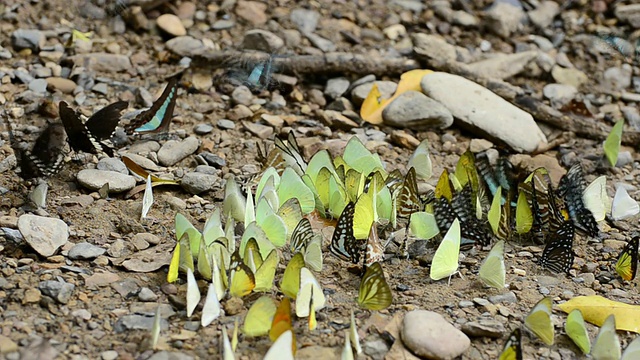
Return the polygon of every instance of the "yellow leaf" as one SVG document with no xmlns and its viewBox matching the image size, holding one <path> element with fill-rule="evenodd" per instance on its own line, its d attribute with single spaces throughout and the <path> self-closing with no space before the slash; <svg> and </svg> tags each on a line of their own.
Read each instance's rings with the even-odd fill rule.
<svg viewBox="0 0 640 360">
<path fill-rule="evenodd" d="M 433 72 L 432 70 L 424 70 L 419 69 L 409 71 L 401 75 L 401 79 L 397 87 L 395 94 L 389 99 L 382 99 L 381 94 L 376 84 L 374 84 L 370 92 L 362 105 L 360 114 L 363 120 L 372 124 L 380 124 L 383 122 L 382 117 L 382 112 L 386 106 L 403 93 L 409 91 L 421 91 L 420 82 L 423 76 Z"/>
<path fill-rule="evenodd" d="M 142 167 L 126 156 L 122 156 L 122 160 L 125 164 L 129 170 L 136 174 L 145 179 L 149 176 L 151 177 L 151 182 L 160 184 L 165 185 L 179 185 L 179 182 L 174 180 L 166 179 L 159 178 L 155 176 L 150 174 L 144 169 Z M 152 186 L 156 186 L 153 183 Z"/>
<path fill-rule="evenodd" d="M 601 326 L 609 315 L 615 315 L 616 329 L 640 333 L 640 306 L 627 304 L 610 300 L 600 296 L 595 295 L 591 296 L 582 296 L 574 298 L 557 306 L 563 311 L 568 313 L 575 309 L 581 310 L 585 321 L 589 322 L 598 326 Z"/>
</svg>

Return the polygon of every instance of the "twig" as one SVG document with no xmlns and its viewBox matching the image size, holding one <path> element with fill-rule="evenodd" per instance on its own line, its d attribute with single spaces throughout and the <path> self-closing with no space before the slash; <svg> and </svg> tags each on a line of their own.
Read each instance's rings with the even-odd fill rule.
<svg viewBox="0 0 640 360">
<path fill-rule="evenodd" d="M 311 55 L 273 56 L 274 67 L 279 72 L 287 74 L 322 74 L 327 75 L 341 73 L 363 75 L 367 74 L 384 75 L 398 75 L 410 70 L 419 68 L 419 63 L 413 59 L 403 58 L 380 58 L 359 54 L 336 52 L 317 56 Z M 192 67 L 215 69 L 226 68 L 233 64 L 237 64 L 241 62 L 256 64 L 268 60 L 271 55 L 259 52 L 254 53 L 233 51 L 217 51 L 194 56 L 192 60 Z"/>
</svg>

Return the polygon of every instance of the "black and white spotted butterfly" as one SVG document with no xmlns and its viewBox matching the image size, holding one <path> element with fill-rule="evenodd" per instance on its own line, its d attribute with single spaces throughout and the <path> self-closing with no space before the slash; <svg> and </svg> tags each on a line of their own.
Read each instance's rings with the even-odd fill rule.
<svg viewBox="0 0 640 360">
<path fill-rule="evenodd" d="M 575 226 L 584 231 L 591 237 L 597 237 L 599 233 L 598 225 L 591 211 L 586 208 L 582 197 L 586 187 L 586 183 L 580 163 L 575 163 L 561 179 L 557 189 L 558 195 L 564 198 L 570 218 L 572 219 Z"/>
<path fill-rule="evenodd" d="M 69 144 L 74 151 L 81 151 L 94 154 L 103 153 L 113 157 L 113 149 L 109 143 L 120 120 L 120 113 L 129 106 L 126 101 L 120 101 L 109 105 L 103 108 L 94 114 L 84 123 L 77 112 L 70 108 L 66 102 L 61 101 L 59 105 L 59 114 L 67 134 Z"/>
<path fill-rule="evenodd" d="M 366 241 L 355 239 L 353 229 L 353 219 L 355 212 L 355 203 L 349 201 L 339 218 L 333 234 L 330 249 L 331 253 L 343 261 L 350 261 L 355 264 L 359 263 L 361 255 L 366 251 Z"/>
<path fill-rule="evenodd" d="M 551 234 L 544 249 L 541 257 L 539 260 L 539 265 L 555 273 L 568 273 L 572 266 L 574 261 L 573 242 L 575 231 L 574 225 L 571 220 L 566 220 L 555 233 Z"/>
<path fill-rule="evenodd" d="M 7 121 L 11 145 L 14 151 L 20 171 L 20 176 L 26 180 L 40 177 L 45 178 L 52 176 L 59 172 L 64 165 L 63 160 L 66 135 L 63 125 L 59 123 L 49 123 L 36 139 L 32 146 L 23 142 L 19 143 L 14 137 L 12 125 Z"/>
</svg>

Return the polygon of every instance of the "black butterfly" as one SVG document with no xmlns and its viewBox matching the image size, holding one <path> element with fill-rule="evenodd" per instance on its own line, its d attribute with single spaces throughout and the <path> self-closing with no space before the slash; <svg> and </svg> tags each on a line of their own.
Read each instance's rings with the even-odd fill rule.
<svg viewBox="0 0 640 360">
<path fill-rule="evenodd" d="M 584 231 L 591 237 L 597 237 L 599 232 L 598 225 L 590 210 L 586 209 L 582 196 L 586 186 L 586 182 L 584 178 L 581 165 L 578 163 L 571 167 L 567 173 L 561 179 L 557 191 L 558 195 L 564 198 L 566 203 L 569 215 L 573 221 L 575 226 Z"/>
<path fill-rule="evenodd" d="M 172 119 L 176 101 L 179 82 L 179 77 L 172 77 L 169 81 L 160 97 L 152 104 L 151 108 L 140 113 L 124 127 L 125 133 L 130 135 L 135 132 L 140 133 L 158 133 L 167 132 Z"/>
<path fill-rule="evenodd" d="M 548 240 L 541 257 L 539 261 L 539 265 L 555 273 L 568 273 L 572 266 L 574 261 L 573 242 L 575 231 L 573 223 L 569 220 L 566 220 L 562 225 Z"/>
<path fill-rule="evenodd" d="M 418 194 L 416 171 L 412 166 L 407 173 L 400 189 L 399 190 L 399 194 L 397 198 L 397 217 L 403 219 L 409 219 L 414 212 L 420 211 L 424 206 Z"/>
<path fill-rule="evenodd" d="M 509 192 L 512 196 L 512 200 L 516 198 L 515 193 L 517 181 L 513 165 L 506 157 L 499 157 L 495 168 L 492 167 L 485 151 L 480 153 L 476 154 L 475 162 L 478 172 L 484 183 L 491 193 L 494 196 L 499 185 L 502 188 L 503 200 Z M 515 207 L 515 203 L 510 204 Z"/>
<path fill-rule="evenodd" d="M 637 236 L 627 243 L 622 251 L 619 255 L 615 268 L 617 273 L 625 280 L 630 281 L 634 279 L 637 271 L 638 255 L 639 241 L 640 237 Z"/>
<path fill-rule="evenodd" d="M 355 264 L 359 263 L 361 255 L 366 249 L 366 241 L 355 239 L 353 231 L 353 219 L 355 212 L 355 203 L 349 201 L 339 218 L 333 234 L 330 249 L 331 253 L 343 261 L 350 261 Z"/>
<path fill-rule="evenodd" d="M 23 143 L 18 143 L 14 137 L 10 123 L 8 127 L 11 145 L 21 170 L 19 175 L 25 179 L 31 179 L 39 177 L 45 178 L 54 175 L 60 171 L 63 165 L 63 154 L 66 138 L 66 134 L 63 125 L 59 123 L 49 123 L 44 130 L 38 137 L 30 149 Z"/>
<path fill-rule="evenodd" d="M 436 222 L 441 234 L 446 233 L 457 217 L 460 222 L 461 232 L 461 246 L 477 244 L 487 245 L 491 242 L 491 237 L 485 224 L 476 218 L 475 219 L 475 214 L 471 217 L 467 217 L 467 220 L 463 220 L 457 212 L 464 212 L 461 209 L 457 211 L 454 204 L 455 200 L 451 203 L 444 197 L 440 197 L 434 201 L 434 215 Z M 457 193 L 453 197 L 460 196 L 461 193 Z"/>
<path fill-rule="evenodd" d="M 89 153 L 96 154 L 103 152 L 109 156 L 113 156 L 113 148 L 107 142 L 112 136 L 120 120 L 120 113 L 128 107 L 128 102 L 124 101 L 116 102 L 105 107 L 94 114 L 84 123 L 82 121 L 78 113 L 70 108 L 66 102 L 62 101 L 59 104 L 59 110 L 60 116 L 68 137 L 67 139 L 72 149 L 77 152 L 81 151 Z"/>
</svg>

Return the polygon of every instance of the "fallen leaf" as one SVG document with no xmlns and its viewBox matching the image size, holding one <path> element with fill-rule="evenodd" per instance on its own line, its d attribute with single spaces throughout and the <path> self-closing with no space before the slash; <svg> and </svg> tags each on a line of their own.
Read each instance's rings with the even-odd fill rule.
<svg viewBox="0 0 640 360">
<path fill-rule="evenodd" d="M 568 313 L 575 309 L 581 310 L 585 321 L 589 322 L 598 326 L 601 326 L 609 315 L 615 315 L 616 329 L 640 333 L 640 306 L 627 304 L 610 300 L 600 296 L 595 295 L 591 296 L 582 296 L 574 298 L 557 306 L 563 311 Z"/>
<path fill-rule="evenodd" d="M 416 69 L 407 72 L 401 75 L 401 79 L 393 96 L 388 99 L 382 99 L 381 94 L 376 84 L 374 84 L 370 92 L 362 104 L 360 114 L 363 120 L 372 124 L 380 124 L 383 122 L 382 113 L 385 107 L 402 94 L 408 91 L 421 91 L 420 81 L 424 76 L 433 72 L 432 70 L 427 70 Z"/>
</svg>

